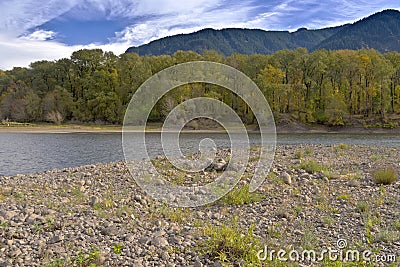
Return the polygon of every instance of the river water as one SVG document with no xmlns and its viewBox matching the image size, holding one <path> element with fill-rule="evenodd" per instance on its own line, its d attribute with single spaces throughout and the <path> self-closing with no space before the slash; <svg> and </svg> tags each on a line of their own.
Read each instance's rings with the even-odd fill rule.
<svg viewBox="0 0 400 267">
<path fill-rule="evenodd" d="M 0 175 L 28 174 L 58 168 L 62 168 L 106 162 L 119 161 L 124 159 L 122 148 L 122 133 L 6 133 L 0 133 Z M 341 143 L 363 145 L 388 146 L 400 146 L 400 135 L 392 134 L 322 134 L 311 133 L 307 134 L 278 134 L 277 139 L 277 145 L 304 144 L 325 144 L 329 145 Z M 212 138 L 219 148 L 231 146 L 228 136 L 223 133 L 182 133 L 180 137 L 180 146 L 183 151 L 194 152 L 198 147 L 199 142 L 204 138 Z M 147 152 L 151 158 L 163 153 L 159 133 L 147 133 L 146 138 Z M 261 142 L 258 134 L 249 134 L 250 143 L 255 146 Z M 136 159 L 141 159 L 147 156 L 138 154 Z"/>
</svg>

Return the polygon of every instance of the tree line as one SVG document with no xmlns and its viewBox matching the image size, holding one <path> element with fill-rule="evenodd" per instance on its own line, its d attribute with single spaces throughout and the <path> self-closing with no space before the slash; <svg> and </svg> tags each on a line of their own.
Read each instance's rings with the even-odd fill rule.
<svg viewBox="0 0 400 267">
<path fill-rule="evenodd" d="M 224 56 L 212 50 L 200 54 L 189 51 L 178 51 L 172 55 L 150 56 L 140 56 L 134 53 L 127 53 L 117 56 L 110 52 L 105 52 L 99 49 L 74 51 L 71 57 L 53 61 L 40 61 L 32 63 L 28 68 L 17 67 L 7 71 L 0 71 L 0 119 L 4 121 L 31 122 L 48 122 L 59 123 L 68 122 L 118 124 L 122 123 L 125 110 L 133 94 L 144 81 L 161 70 L 179 63 L 201 60 L 223 63 L 242 71 L 256 83 L 267 99 L 273 112 L 278 115 L 285 113 L 302 122 L 332 125 L 345 125 L 352 117 L 369 118 L 374 117 L 386 122 L 391 115 L 400 113 L 400 53 L 396 52 L 380 53 L 373 49 L 328 51 L 320 50 L 309 52 L 304 48 L 293 50 L 282 50 L 269 55 L 255 54 L 251 55 L 235 54 Z M 174 106 L 192 97 L 207 96 L 221 100 L 233 108 L 245 123 L 254 123 L 254 116 L 246 103 L 226 89 L 210 84 L 195 83 L 182 86 L 165 95 L 154 108 L 149 119 L 153 121 L 162 121 Z"/>
</svg>

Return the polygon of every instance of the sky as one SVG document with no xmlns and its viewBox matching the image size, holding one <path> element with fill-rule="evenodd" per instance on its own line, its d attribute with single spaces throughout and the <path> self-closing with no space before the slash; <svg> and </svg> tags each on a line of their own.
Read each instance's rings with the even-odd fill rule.
<svg viewBox="0 0 400 267">
<path fill-rule="evenodd" d="M 334 1 L 330 0 L 305 0 L 301 1 L 291 0 L 132 0 L 0 0 L 0 69 L 5 70 L 15 67 L 27 67 L 32 62 L 42 60 L 56 60 L 62 58 L 69 58 L 73 51 L 86 48 L 100 48 L 106 51 L 111 51 L 118 55 L 124 53 L 128 47 L 144 44 L 156 39 L 181 33 L 190 33 L 205 28 L 221 29 L 226 28 L 255 28 L 267 30 L 281 30 L 294 31 L 302 27 L 313 29 L 335 26 L 351 23 L 377 12 L 390 8 L 400 10 L 400 0 L 357 1 L 345 0 Z"/>
</svg>

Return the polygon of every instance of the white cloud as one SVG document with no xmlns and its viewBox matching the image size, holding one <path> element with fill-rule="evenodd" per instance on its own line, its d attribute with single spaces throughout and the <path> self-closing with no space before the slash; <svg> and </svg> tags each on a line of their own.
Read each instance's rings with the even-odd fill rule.
<svg viewBox="0 0 400 267">
<path fill-rule="evenodd" d="M 172 12 L 174 6 L 169 8 L 171 13 L 167 13 L 167 10 L 163 10 L 163 15 L 152 17 L 142 23 L 127 27 L 123 31 L 116 33 L 116 40 L 122 41 L 134 45 L 139 45 L 164 37 L 182 33 L 190 33 L 205 28 L 210 28 L 219 29 L 233 27 L 252 27 L 254 23 L 249 18 L 249 13 L 255 8 L 246 5 L 247 1 L 242 1 L 242 4 L 231 6 L 219 9 L 211 9 L 211 2 L 213 1 L 188 1 L 183 6 L 187 12 Z M 144 7 L 143 12 L 156 12 L 145 9 L 151 6 L 146 1 L 146 6 L 138 7 L 139 9 Z M 201 8 L 196 8 L 198 2 L 206 2 L 210 5 L 205 5 Z M 179 9 L 176 4 L 176 10 L 183 10 L 182 3 Z M 218 6 L 218 1 L 214 1 L 214 5 Z M 203 10 L 210 8 L 207 13 Z M 149 2 L 156 2 L 154 0 Z"/>
<path fill-rule="evenodd" d="M 68 46 L 64 44 L 52 41 L 31 40 L 24 38 L 14 38 L 12 39 L 8 36 L 0 36 L 0 69 L 5 70 L 11 69 L 14 67 L 28 67 L 30 63 L 42 60 L 55 60 L 63 58 L 69 58 L 74 51 L 81 49 L 92 49 L 99 48 L 104 50 L 102 51 L 113 51 L 117 56 L 125 52 L 129 45 L 125 43 L 117 43 L 101 45 L 94 44 L 86 45 Z"/>
<path fill-rule="evenodd" d="M 0 3 L 0 9 L 2 14 L 0 17 L 0 32 L 3 34 L 8 34 L 16 36 L 24 34 L 26 30 L 36 27 L 50 20 L 59 16 L 69 10 L 79 2 L 78 0 L 51 0 L 40 2 L 41 1 L 27 0 L 2 0 Z"/>
<path fill-rule="evenodd" d="M 28 35 L 21 37 L 21 39 L 31 40 L 32 41 L 44 41 L 53 39 L 56 35 L 56 33 L 52 31 L 38 30 L 37 30 L 32 33 Z"/>
<path fill-rule="evenodd" d="M 351 22 L 386 8 L 400 9 L 399 0 L 378 0 L 373 2 L 364 0 L 354 1 L 345 0 L 333 1 L 306 0 L 302 1 L 292 0 L 273 0 L 269 1 L 255 0 L 187 0 L 183 1 L 169 0 L 40 0 L 0 0 L 0 9 L 3 13 L 0 17 L 0 69 L 9 69 L 15 66 L 28 66 L 31 62 L 39 60 L 52 60 L 70 56 L 73 51 L 84 48 L 100 48 L 106 51 L 112 51 L 118 55 L 124 52 L 129 46 L 142 44 L 160 38 L 181 33 L 188 33 L 205 28 L 213 28 L 217 29 L 233 27 L 240 28 L 259 28 L 269 30 L 293 30 L 299 27 L 317 28 L 340 25 L 344 23 Z M 132 21 L 132 25 L 119 32 L 104 45 L 94 44 L 83 46 L 69 46 L 52 40 L 57 35 L 62 36 L 63 32 L 57 33 L 53 31 L 40 29 L 40 25 L 65 13 L 79 20 L 89 20 L 98 18 L 124 21 Z M 38 29 L 32 33 L 26 34 L 29 29 Z"/>
</svg>

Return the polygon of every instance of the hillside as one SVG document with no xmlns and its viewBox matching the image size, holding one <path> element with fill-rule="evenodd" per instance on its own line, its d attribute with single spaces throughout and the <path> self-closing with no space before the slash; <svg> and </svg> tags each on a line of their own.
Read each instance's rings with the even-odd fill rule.
<svg viewBox="0 0 400 267">
<path fill-rule="evenodd" d="M 156 40 L 144 45 L 127 49 L 127 53 L 133 52 L 142 55 L 153 55 L 172 54 L 179 50 L 201 52 L 205 50 L 215 50 L 224 55 L 229 55 L 233 53 L 250 54 L 270 54 L 276 51 L 287 49 L 294 49 L 300 47 L 304 47 L 311 51 L 324 48 L 332 50 L 347 49 L 373 48 L 381 52 L 394 51 L 400 51 L 400 12 L 396 10 L 386 10 L 370 16 L 354 23 L 336 27 L 313 30 L 302 28 L 295 32 L 281 31 L 267 31 L 256 29 L 224 29 L 220 30 L 206 29 L 189 34 L 181 34 Z"/>
</svg>

